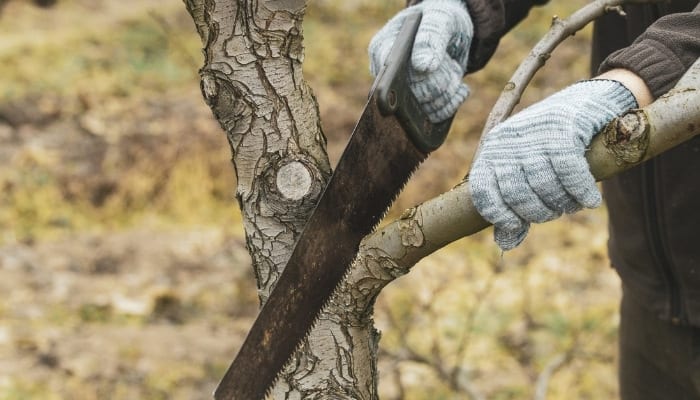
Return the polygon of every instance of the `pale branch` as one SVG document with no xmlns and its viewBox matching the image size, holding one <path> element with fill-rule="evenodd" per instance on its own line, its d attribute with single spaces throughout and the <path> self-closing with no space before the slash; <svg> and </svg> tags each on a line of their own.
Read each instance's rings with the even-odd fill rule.
<svg viewBox="0 0 700 400">
<path fill-rule="evenodd" d="M 603 180 L 621 171 L 632 167 L 670 149 L 700 133 L 700 58 L 693 65 L 675 87 L 648 106 L 640 110 L 633 110 L 612 122 L 593 141 L 586 157 L 591 167 L 591 171 L 598 180 Z"/>
<path fill-rule="evenodd" d="M 565 351 L 555 355 L 547 362 L 542 370 L 537 376 L 534 386 L 533 400 L 545 400 L 547 396 L 550 381 L 556 373 L 566 366 L 571 363 L 578 354 L 580 347 L 580 336 L 581 332 L 578 328 L 573 334 L 572 342 Z"/>
<path fill-rule="evenodd" d="M 612 363 L 615 360 L 608 354 L 599 354 L 583 351 L 581 347 L 581 342 L 578 337 L 579 332 L 575 332 L 573 343 L 563 352 L 556 354 L 547 362 L 542 370 L 538 375 L 534 387 L 533 400 L 546 400 L 549 387 L 549 384 L 556 373 L 569 365 L 575 360 L 593 361 L 608 364 Z"/>
<path fill-rule="evenodd" d="M 550 30 L 533 48 L 516 70 L 492 109 L 488 117 L 482 132 L 482 136 L 508 117 L 519 102 L 523 93 L 536 73 L 547 61 L 556 47 L 569 37 L 573 35 L 595 19 L 610 11 L 622 12 L 620 5 L 627 3 L 658 3 L 666 0 L 595 0 L 563 20 L 554 15 Z"/>
<path fill-rule="evenodd" d="M 533 400 L 545 400 L 546 398 L 549 383 L 553 375 L 567 364 L 571 360 L 573 355 L 571 351 L 565 353 L 557 354 L 548 362 L 540 375 L 539 375 L 535 385 L 535 390 Z"/>
</svg>

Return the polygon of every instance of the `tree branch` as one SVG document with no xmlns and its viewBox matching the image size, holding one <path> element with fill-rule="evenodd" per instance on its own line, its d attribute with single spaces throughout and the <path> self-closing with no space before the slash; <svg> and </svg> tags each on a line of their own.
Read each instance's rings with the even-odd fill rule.
<svg viewBox="0 0 700 400">
<path fill-rule="evenodd" d="M 538 377 L 535 386 L 535 393 L 532 400 L 545 400 L 550 380 L 554 374 L 568 363 L 573 357 L 572 351 L 569 352 L 558 354 L 551 359 L 546 365 L 542 372 Z"/>
<path fill-rule="evenodd" d="M 323 309 L 321 323 L 329 321 L 334 312 L 337 322 L 370 332 L 372 346 L 377 346 L 378 337 L 372 326 L 372 316 L 374 301 L 383 288 L 394 279 L 407 273 L 416 262 L 453 241 L 480 231 L 489 225 L 476 211 L 473 206 L 466 182 L 461 182 L 452 190 L 407 211 L 398 219 L 363 240 L 357 257 L 349 274 L 333 295 L 330 309 Z M 682 120 L 700 127 L 700 106 L 697 94 L 693 102 L 693 92 L 680 89 L 649 107 L 659 107 L 657 111 L 648 113 L 647 122 L 656 139 L 650 140 L 644 159 L 651 157 L 668 148 L 671 141 L 677 144 L 690 137 L 687 126 L 677 122 Z M 599 164 L 603 166 L 601 170 L 593 170 L 604 176 L 617 172 L 641 162 L 622 164 L 621 159 L 608 151 L 606 143 L 599 140 L 592 145 L 589 156 L 595 167 Z M 601 14 L 607 8 L 623 1 L 599 1 L 594 2 L 595 13 L 590 5 L 582 15 L 591 18 Z M 553 48 L 550 42 L 560 43 L 563 33 L 546 35 L 537 48 Z M 521 77 L 515 77 L 511 80 L 517 88 L 526 86 L 533 74 L 523 72 Z M 552 28 L 559 32 L 570 32 L 563 36 L 569 36 L 573 31 L 567 20 L 561 20 Z M 662 116 L 675 113 L 681 108 L 687 112 L 683 116 L 676 119 L 675 124 L 663 122 L 668 118 Z M 700 88 L 700 80 L 696 79 L 682 84 L 681 86 Z M 539 68 L 541 57 L 530 58 L 530 68 Z M 321 338 L 319 330 L 331 328 L 317 326 L 312 332 L 312 338 Z M 641 141 L 651 138 L 651 134 L 638 136 Z M 574 23 L 580 28 L 583 24 L 581 16 Z M 672 126 L 683 132 L 671 134 Z M 656 140 L 661 136 L 655 133 L 663 131 L 664 140 Z M 617 144 L 622 146 L 633 141 L 623 141 Z M 630 134 L 621 134 L 614 137 L 630 137 Z M 684 103 L 682 108 L 677 103 Z"/>
</svg>

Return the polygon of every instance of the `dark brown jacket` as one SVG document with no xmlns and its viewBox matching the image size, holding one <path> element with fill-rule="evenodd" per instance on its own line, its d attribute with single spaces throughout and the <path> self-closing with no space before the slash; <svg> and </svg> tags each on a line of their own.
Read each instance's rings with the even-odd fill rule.
<svg viewBox="0 0 700 400">
<path fill-rule="evenodd" d="M 700 326 L 700 135 L 689 141 L 631 170 L 605 182 L 603 186 L 610 217 L 609 253 L 613 265 L 621 276 L 626 294 L 638 301 L 663 319 Z M 595 22 L 591 65 L 593 74 L 615 68 L 625 68 L 642 77 L 656 97 L 668 91 L 700 55 L 700 7 L 697 0 L 674 0 L 660 5 L 625 5 L 626 18 L 611 12 Z M 475 37 L 470 50 L 469 73 L 482 68 L 494 52 L 501 37 L 525 17 L 533 6 L 544 3 L 548 0 L 464 0 L 475 24 Z"/>
<path fill-rule="evenodd" d="M 612 263 L 622 278 L 626 295 L 636 299 L 663 319 L 678 323 L 700 326 L 700 135 L 652 160 L 603 183 L 604 191 L 609 212 L 610 224 L 609 252 Z M 616 15 L 607 15 L 599 20 L 594 29 L 593 71 L 603 59 L 601 71 L 617 67 L 632 70 L 645 80 L 655 97 L 667 92 L 685 71 L 700 55 L 700 8 L 698 1 L 676 0 L 663 5 L 627 7 L 628 18 L 624 19 Z M 625 46 L 634 40 L 634 45 Z"/>
<path fill-rule="evenodd" d="M 604 192 L 609 212 L 610 224 L 609 254 L 613 265 L 621 276 L 627 295 L 636 299 L 663 319 L 700 326 L 700 135 L 688 142 L 604 183 Z M 700 55 L 700 7 L 697 0 L 675 0 L 661 5 L 633 5 L 625 7 L 627 18 L 611 12 L 595 22 L 591 66 L 593 72 L 602 72 L 614 68 L 624 68 L 632 71 L 644 79 L 655 97 L 667 92 Z M 526 14 L 522 5 L 532 6 L 532 2 L 520 1 L 521 6 L 510 5 L 514 10 L 501 31 L 506 31 Z M 492 48 L 480 50 L 474 50 L 478 67 L 486 63 L 479 55 L 492 55 Z M 488 0 L 466 0 L 469 7 L 477 9 L 485 4 L 501 3 Z M 501 24 L 501 16 L 492 16 L 496 24 Z M 490 38 L 489 45 L 498 41 Z M 482 16 L 474 20 L 488 20 Z"/>
</svg>

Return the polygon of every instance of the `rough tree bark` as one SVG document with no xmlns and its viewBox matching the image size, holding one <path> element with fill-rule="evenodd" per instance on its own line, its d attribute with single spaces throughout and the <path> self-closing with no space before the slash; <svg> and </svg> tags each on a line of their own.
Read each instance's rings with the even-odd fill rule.
<svg viewBox="0 0 700 400">
<path fill-rule="evenodd" d="M 200 73 L 203 96 L 226 133 L 231 148 L 238 182 L 237 195 L 242 211 L 248 249 L 252 257 L 261 303 L 266 300 L 292 250 L 293 244 L 331 172 L 315 99 L 302 76 L 301 65 L 303 60 L 302 25 L 306 2 L 302 0 L 270 1 L 186 0 L 185 4 L 194 21 L 203 43 L 205 60 Z M 355 305 L 366 306 L 367 293 L 374 284 L 366 280 L 347 286 L 324 313 L 303 349 L 297 353 L 274 390 L 274 398 L 341 398 L 364 399 L 376 398 L 376 349 L 378 337 L 372 326 L 370 313 L 348 306 Z"/>
<path fill-rule="evenodd" d="M 303 60 L 302 25 L 306 4 L 306 0 L 184 0 L 203 43 L 205 60 L 200 72 L 203 96 L 226 133 L 231 148 L 238 185 L 236 193 L 242 212 L 248 249 L 252 257 L 261 303 L 265 302 L 291 252 L 294 242 L 331 173 L 316 102 L 302 75 L 301 64 Z M 389 282 L 406 273 L 417 261 L 448 243 L 487 226 L 470 205 L 467 185 L 460 184 L 453 190 L 416 208 L 409 210 L 398 220 L 365 239 L 350 274 L 337 290 L 308 339 L 290 362 L 272 392 L 275 399 L 377 399 L 377 350 L 379 335 L 372 325 L 373 305 L 377 295 Z M 533 53 L 528 71 L 523 78 L 514 77 L 503 94 L 512 96 L 513 88 L 523 88 L 554 46 L 608 8 L 620 4 L 623 0 L 599 0 L 580 17 L 554 23 L 553 33 Z M 511 110 L 497 109 L 492 121 L 503 119 Z"/>
</svg>

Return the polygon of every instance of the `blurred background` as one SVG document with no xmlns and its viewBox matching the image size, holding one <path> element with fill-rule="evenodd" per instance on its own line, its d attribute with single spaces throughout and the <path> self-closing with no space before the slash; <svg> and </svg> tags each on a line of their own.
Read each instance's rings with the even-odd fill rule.
<svg viewBox="0 0 700 400">
<path fill-rule="evenodd" d="M 202 62 L 200 40 L 181 0 L 60 0 L 43 8 L 28 0 L 1 0 L 0 5 L 0 399 L 208 399 L 256 315 L 257 297 L 234 192 L 235 182 L 227 141 L 201 96 L 197 72 Z M 533 228 L 524 245 L 503 255 L 491 241 L 491 230 L 457 242 L 419 263 L 410 274 L 389 285 L 377 302 L 376 323 L 381 332 L 380 389 L 381 399 L 534 399 L 545 391 L 548 399 L 599 399 L 616 397 L 616 350 L 618 279 L 606 261 L 606 212 L 600 208 Z M 306 77 L 317 95 L 331 158 L 335 164 L 360 112 L 371 85 L 365 48 L 374 32 L 404 4 L 402 0 L 311 0 L 305 21 Z M 473 94 L 462 107 L 446 144 L 430 158 L 400 197 L 389 216 L 454 186 L 466 173 L 485 118 L 516 65 L 547 30 L 553 15 L 566 16 L 587 2 L 572 0 L 537 9 L 524 23 L 509 34 L 486 69 L 466 78 Z M 590 29 L 576 35 L 554 53 L 521 102 L 527 105 L 588 74 Z"/>
</svg>

